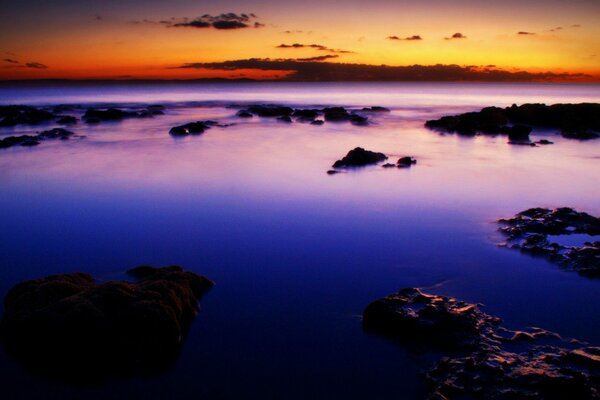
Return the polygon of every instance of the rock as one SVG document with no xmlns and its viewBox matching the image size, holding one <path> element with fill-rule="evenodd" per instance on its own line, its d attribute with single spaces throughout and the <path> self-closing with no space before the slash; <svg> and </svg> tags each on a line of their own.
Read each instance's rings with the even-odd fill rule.
<svg viewBox="0 0 600 400">
<path fill-rule="evenodd" d="M 404 156 L 406 157 L 401 157 L 397 162 L 397 166 L 400 168 L 406 168 L 416 164 L 417 162 L 417 160 L 412 157 L 408 156 Z"/>
<path fill-rule="evenodd" d="M 340 173 L 341 171 L 330 169 L 332 170 L 328 170 L 327 173 L 328 175 L 332 175 Z"/>
<path fill-rule="evenodd" d="M 500 326 L 501 319 L 482 312 L 477 305 L 464 302 L 450 297 L 428 294 L 414 288 L 405 288 L 394 294 L 375 301 L 368 305 L 363 313 L 363 325 L 368 333 L 378 333 L 394 339 L 409 347 L 432 351 L 443 356 L 425 373 L 431 399 L 532 399 L 536 398 L 553 399 L 575 398 L 582 399 L 598 399 L 599 388 L 600 347 L 583 347 L 573 349 L 570 341 L 563 340 L 560 335 L 537 328 L 532 328 L 528 331 L 511 331 Z M 518 348 L 520 353 L 513 351 Z M 540 345 L 542 339 L 545 345 Z"/>
<path fill-rule="evenodd" d="M 377 163 L 385 160 L 388 158 L 385 154 L 377 152 L 366 150 L 360 147 L 356 147 L 356 148 L 348 152 L 346 156 L 342 159 L 338 160 L 333 164 L 333 168 L 359 167 Z"/>
<path fill-rule="evenodd" d="M 323 125 L 324 123 L 324 121 L 322 120 L 313 120 L 315 121 L 311 121 L 311 125 Z"/>
<path fill-rule="evenodd" d="M 217 125 L 216 121 L 212 121 L 200 121 L 192 122 L 171 128 L 169 132 L 171 136 L 177 136 L 198 135 L 203 133 L 212 126 Z"/>
<path fill-rule="evenodd" d="M 448 297 L 425 294 L 418 289 L 412 288 L 405 288 L 396 293 L 370 303 L 363 312 L 363 325 L 368 331 L 381 333 L 390 336 L 412 341 L 424 341 L 428 343 L 455 349 L 477 347 L 483 339 L 484 334 L 489 334 L 499 324 L 500 320 L 481 312 L 476 305 L 470 304 Z"/>
<path fill-rule="evenodd" d="M 514 125 L 511 127 L 507 127 L 508 138 L 510 142 L 529 142 L 529 135 L 533 129 L 531 127 L 523 125 Z"/>
<path fill-rule="evenodd" d="M 293 112 L 292 116 L 302 121 L 312 121 L 320 115 L 319 111 L 314 109 L 297 109 Z"/>
<path fill-rule="evenodd" d="M 386 163 L 382 165 L 382 168 L 394 168 L 397 166 L 394 164 L 390 163 Z"/>
<path fill-rule="evenodd" d="M 370 107 L 365 107 L 360 111 L 367 112 L 389 112 L 391 111 L 387 108 L 379 106 L 374 106 Z"/>
<path fill-rule="evenodd" d="M 282 116 L 277 118 L 278 122 L 291 123 L 293 122 L 290 116 Z"/>
<path fill-rule="evenodd" d="M 350 114 L 349 121 L 354 125 L 360 126 L 364 126 L 368 125 L 368 118 L 366 117 L 355 114 Z"/>
<path fill-rule="evenodd" d="M 337 122 L 342 121 L 347 121 L 350 119 L 350 115 L 345 108 L 341 107 L 331 107 L 322 109 L 322 111 L 324 114 L 324 119 L 327 121 Z"/>
<path fill-rule="evenodd" d="M 243 118 L 251 118 L 254 116 L 251 113 L 245 110 L 241 110 L 236 113 L 237 118 L 238 117 Z"/>
<path fill-rule="evenodd" d="M 68 115 L 66 116 L 61 116 L 57 121 L 58 124 L 68 125 L 69 124 L 73 124 L 77 123 L 77 118 L 73 116 L 68 116 Z"/>
<path fill-rule="evenodd" d="M 116 121 L 131 117 L 139 117 L 140 115 L 135 112 L 129 112 L 114 108 L 110 108 L 106 110 L 88 109 L 83 116 L 87 123 L 98 123 L 102 121 Z"/>
<path fill-rule="evenodd" d="M 248 112 L 257 115 L 261 117 L 274 117 L 289 116 L 295 111 L 291 108 L 286 106 L 270 105 L 254 105 L 249 107 L 248 108 Z"/>
<path fill-rule="evenodd" d="M 511 133 L 510 129 L 505 133 L 505 125 L 510 122 L 514 124 L 524 124 L 530 126 L 545 128 L 555 128 L 561 130 L 563 137 L 580 140 L 586 140 L 600 137 L 600 104 L 594 103 L 583 103 L 579 104 L 556 104 L 549 106 L 542 104 L 524 104 L 520 106 L 514 105 L 506 108 L 490 107 L 484 108 L 478 112 L 472 112 L 451 116 L 444 116 L 439 119 L 427 121 L 424 125 L 429 128 L 446 132 L 467 135 L 474 135 L 478 133 L 488 134 Z M 514 132 L 516 136 L 524 137 Z"/>
<path fill-rule="evenodd" d="M 5 312 L 1 324 L 2 339 L 9 354 L 18 361 L 46 373 L 70 379 L 74 377 L 93 379 L 98 376 L 128 374 L 148 369 L 160 368 L 176 356 L 189 326 L 197 313 L 199 299 L 213 284 L 209 279 L 174 266 L 165 268 L 139 267 L 127 272 L 136 278 L 136 282 L 120 281 L 97 282 L 91 275 L 78 272 L 51 276 L 19 283 L 8 292 L 5 299 Z"/>
<path fill-rule="evenodd" d="M 56 115 L 51 112 L 29 106 L 13 105 L 9 105 L 7 106 L 0 106 L 0 122 L 0 126 L 15 126 L 21 124 L 34 125 L 49 121 L 57 117 Z"/>
<path fill-rule="evenodd" d="M 587 234 L 591 236 L 600 235 L 600 219 L 583 212 L 578 212 L 571 208 L 564 207 L 552 210 L 544 208 L 532 208 L 521 212 L 511 218 L 498 220 L 501 225 L 500 231 L 508 237 L 507 247 L 520 250 L 524 252 L 543 256 L 569 270 L 576 271 L 583 275 L 590 276 L 600 276 L 600 241 L 588 242 L 581 246 L 566 246 L 549 241 L 548 235 Z"/>
<path fill-rule="evenodd" d="M 74 132 L 61 128 L 54 128 L 54 129 L 43 131 L 37 135 L 38 138 L 43 139 L 57 139 L 66 140 L 70 138 L 70 137 L 74 135 Z"/>
<path fill-rule="evenodd" d="M 553 142 L 546 139 L 542 139 L 536 142 L 536 143 L 540 145 L 547 145 L 554 144 Z"/>
<path fill-rule="evenodd" d="M 34 146 L 40 143 L 37 136 L 25 135 L 19 136 L 10 136 L 0 140 L 0 148 L 7 148 L 18 145 L 23 146 Z"/>
</svg>

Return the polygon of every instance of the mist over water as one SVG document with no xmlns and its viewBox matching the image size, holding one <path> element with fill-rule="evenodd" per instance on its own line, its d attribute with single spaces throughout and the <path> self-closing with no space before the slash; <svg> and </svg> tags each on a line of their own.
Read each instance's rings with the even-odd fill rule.
<svg viewBox="0 0 600 400">
<path fill-rule="evenodd" d="M 189 334 L 178 363 L 166 375 L 119 381 L 95 387 L 74 387 L 40 377 L 15 365 L 4 353 L 0 353 L 0 374 L 10 398 L 30 397 L 43 392 L 46 398 L 182 398 L 423 398 L 424 389 L 417 373 L 424 365 L 409 349 L 362 332 L 360 316 L 368 302 L 408 286 L 428 288 L 433 292 L 485 304 L 484 311 L 502 317 L 506 327 L 539 326 L 599 345 L 598 282 L 563 270 L 545 260 L 500 248 L 496 220 L 531 207 L 571 207 L 600 216 L 600 140 L 583 142 L 565 139 L 553 131 L 534 130 L 532 140 L 547 138 L 555 144 L 536 147 L 507 145 L 505 136 L 465 138 L 424 129 L 425 120 L 486 107 L 537 102 L 547 103 L 600 102 L 599 85 L 337 83 L 333 84 L 259 83 L 255 84 L 180 84 L 0 86 L 0 103 L 38 105 L 73 104 L 135 106 L 158 103 L 167 105 L 164 116 L 67 127 L 85 138 L 43 143 L 35 148 L 0 149 L 0 296 L 21 280 L 70 271 L 85 271 L 109 280 L 135 265 L 180 265 L 213 279 L 217 284 L 202 301 L 202 309 Z M 239 119 L 230 104 L 281 103 L 302 106 L 386 106 L 392 112 L 373 115 L 370 127 L 331 123 L 320 126 L 300 123 L 286 124 L 265 118 Z M 405 154 L 417 158 L 417 165 L 406 170 L 371 167 L 332 176 L 325 175 L 331 164 L 356 146 L 388 154 L 392 162 Z M 207 118 L 234 126 L 215 127 L 200 136 L 173 139 L 168 133 L 171 126 Z M 0 136 L 34 133 L 55 125 L 0 129 Z"/>
</svg>

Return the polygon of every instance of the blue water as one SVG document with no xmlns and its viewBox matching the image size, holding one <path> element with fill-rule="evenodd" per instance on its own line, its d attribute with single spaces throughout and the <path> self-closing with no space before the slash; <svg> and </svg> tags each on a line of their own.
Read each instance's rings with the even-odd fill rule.
<svg viewBox="0 0 600 400">
<path fill-rule="evenodd" d="M 503 318 L 508 328 L 539 326 L 600 345 L 599 282 L 560 270 L 555 264 L 495 246 L 502 240 L 494 221 L 533 206 L 570 206 L 600 216 L 600 142 L 574 142 L 547 131 L 533 132 L 533 138 L 549 138 L 556 144 L 537 148 L 506 145 L 506 138 L 441 136 L 422 127 L 424 121 L 447 113 L 522 102 L 600 102 L 598 85 L 380 84 L 263 84 L 251 85 L 0 87 L 0 101 L 5 104 L 112 103 L 167 103 L 166 116 L 72 128 L 87 138 L 43 143 L 35 148 L 13 148 L 0 151 L 0 296 L 20 280 L 66 271 L 86 271 L 106 280 L 120 275 L 125 269 L 142 264 L 161 265 L 178 264 L 211 278 L 217 284 L 202 301 L 202 310 L 193 325 L 176 366 L 156 377 L 125 379 L 91 387 L 72 386 L 32 374 L 0 353 L 0 382 L 8 398 L 97 399 L 113 398 L 298 399 L 423 398 L 425 392 L 418 372 L 427 365 L 418 354 L 393 342 L 363 333 L 359 316 L 370 301 L 407 286 L 424 287 L 431 291 L 485 304 L 485 311 Z M 391 107 L 392 113 L 374 116 L 373 126 L 286 124 L 265 120 L 238 121 L 226 104 L 251 101 Z M 394 156 L 414 155 L 419 164 L 408 170 L 373 168 L 328 177 L 324 172 L 348 150 L 358 145 Z M 174 140 L 167 134 L 170 126 L 209 117 L 235 126 L 211 129 L 201 136 Z M 36 132 L 43 127 L 0 128 L 0 136 Z"/>
</svg>

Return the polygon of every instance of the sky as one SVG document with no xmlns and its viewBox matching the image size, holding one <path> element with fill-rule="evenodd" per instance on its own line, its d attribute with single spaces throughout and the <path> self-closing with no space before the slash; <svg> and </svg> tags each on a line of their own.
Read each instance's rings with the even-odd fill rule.
<svg viewBox="0 0 600 400">
<path fill-rule="evenodd" d="M 0 11 L 0 80 L 54 78 L 87 79 L 187 79 L 222 77 L 227 78 L 319 80 L 521 80 L 600 81 L 600 0 L 508 0 L 489 2 L 478 0 L 383 0 L 359 1 L 307 0 L 292 2 L 277 0 L 246 1 L 224 0 L 144 0 L 106 0 L 102 1 L 80 0 L 2 0 Z"/>
</svg>

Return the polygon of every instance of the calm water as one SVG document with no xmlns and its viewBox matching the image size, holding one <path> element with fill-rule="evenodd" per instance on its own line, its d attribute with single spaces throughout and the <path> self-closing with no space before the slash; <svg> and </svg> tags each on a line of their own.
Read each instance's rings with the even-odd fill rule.
<svg viewBox="0 0 600 400">
<path fill-rule="evenodd" d="M 599 85 L 380 84 L 265 84 L 0 87 L 0 104 L 54 104 L 161 103 L 169 106 L 164 116 L 88 126 L 80 123 L 72 129 L 87 138 L 43 143 L 38 147 L 0 150 L 0 296 L 20 280 L 67 271 L 87 271 L 106 280 L 120 275 L 125 269 L 142 264 L 160 265 L 179 264 L 213 279 L 217 284 L 203 300 L 201 313 L 193 325 L 177 366 L 159 377 L 129 379 L 92 387 L 72 387 L 31 374 L 0 354 L 0 382 L 8 398 L 168 398 L 241 399 L 422 398 L 425 392 L 417 373 L 427 364 L 408 349 L 362 332 L 360 316 L 368 302 L 409 285 L 487 305 L 484 310 L 503 318 L 507 327 L 539 326 L 600 345 L 600 282 L 565 272 L 549 262 L 497 247 L 501 239 L 494 221 L 533 206 L 570 206 L 600 216 L 600 141 L 582 142 L 566 140 L 551 131 L 533 133 L 533 139 L 548 138 L 556 144 L 535 148 L 506 145 L 506 138 L 443 136 L 423 128 L 424 120 L 486 106 L 528 102 L 600 102 Z M 305 105 L 387 106 L 393 112 L 375 116 L 373 126 L 284 124 L 269 120 L 237 120 L 227 104 L 248 102 L 272 102 Z M 414 155 L 419 163 L 409 170 L 385 170 L 378 167 L 332 176 L 324 174 L 331 164 L 356 145 L 395 156 Z M 209 130 L 202 136 L 174 140 L 167 134 L 170 126 L 207 118 L 237 125 Z M 31 133 L 42 128 L 0 128 L 0 135 Z"/>
</svg>

